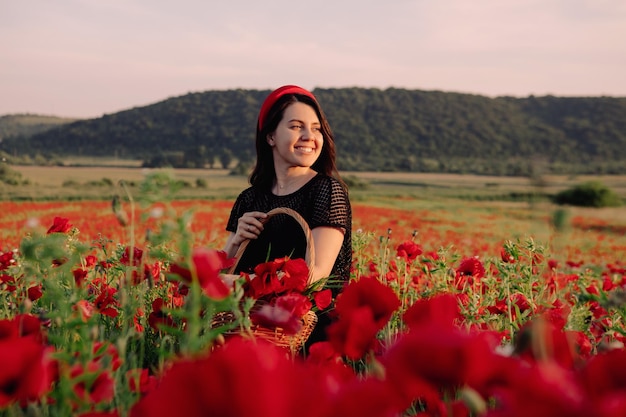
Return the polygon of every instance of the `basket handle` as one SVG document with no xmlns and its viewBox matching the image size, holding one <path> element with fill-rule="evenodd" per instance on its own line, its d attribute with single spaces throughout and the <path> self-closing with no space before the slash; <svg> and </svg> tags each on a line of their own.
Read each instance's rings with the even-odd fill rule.
<svg viewBox="0 0 626 417">
<path fill-rule="evenodd" d="M 311 231 L 305 219 L 298 213 L 292 209 L 284 207 L 279 207 L 271 210 L 267 213 L 267 217 L 260 221 L 264 224 L 272 217 L 278 214 L 285 214 L 291 216 L 299 224 L 303 231 L 305 236 L 306 242 L 305 261 L 309 269 L 309 273 L 308 282 L 310 283 L 312 279 L 315 256 L 314 243 Z M 235 261 L 228 271 L 229 274 L 233 274 L 250 241 L 249 239 L 245 239 L 241 244 L 234 256 Z"/>
</svg>

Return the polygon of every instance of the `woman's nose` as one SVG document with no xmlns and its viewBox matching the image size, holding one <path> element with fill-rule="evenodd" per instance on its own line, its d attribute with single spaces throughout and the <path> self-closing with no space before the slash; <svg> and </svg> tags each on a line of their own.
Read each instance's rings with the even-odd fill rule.
<svg viewBox="0 0 626 417">
<path fill-rule="evenodd" d="M 314 138 L 316 133 L 314 128 L 305 128 L 303 132 L 302 138 L 305 139 L 309 140 Z"/>
</svg>

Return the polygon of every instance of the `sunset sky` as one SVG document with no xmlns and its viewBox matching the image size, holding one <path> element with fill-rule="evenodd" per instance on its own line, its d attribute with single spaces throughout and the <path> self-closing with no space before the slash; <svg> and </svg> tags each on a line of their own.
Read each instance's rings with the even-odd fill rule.
<svg viewBox="0 0 626 417">
<path fill-rule="evenodd" d="M 204 0 L 0 0 L 0 114 L 27 113 L 89 118 L 149 104 L 191 92 L 231 89 L 271 89 L 291 82 L 307 88 L 388 87 L 495 95 L 626 96 L 626 0 L 319 0 L 315 1 L 257 0 L 208 1 Z"/>
</svg>

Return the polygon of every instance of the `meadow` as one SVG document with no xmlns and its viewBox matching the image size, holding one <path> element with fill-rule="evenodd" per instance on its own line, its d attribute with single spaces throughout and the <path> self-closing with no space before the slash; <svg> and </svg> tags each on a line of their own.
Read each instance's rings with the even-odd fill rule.
<svg viewBox="0 0 626 417">
<path fill-rule="evenodd" d="M 415 234 L 432 249 L 456 245 L 469 254 L 486 255 L 505 240 L 531 238 L 551 245 L 552 250 L 562 256 L 593 256 L 588 252 L 592 248 L 609 253 L 625 246 L 626 207 L 597 209 L 555 206 L 545 197 L 584 181 L 600 180 L 626 200 L 626 177 L 617 176 L 599 177 L 576 177 L 554 176 L 535 181 L 521 177 L 496 177 L 432 174 L 368 172 L 344 172 L 343 176 L 353 184 L 350 191 L 355 213 L 353 227 L 382 236 L 391 230 L 394 240 L 409 239 Z M 165 173 L 179 182 L 173 189 L 152 190 L 165 199 L 174 200 L 182 209 L 195 211 L 199 230 L 203 230 L 202 243 L 220 247 L 224 238 L 223 228 L 231 201 L 247 186 L 247 177 L 230 175 L 228 170 L 179 169 L 174 171 L 142 169 L 127 162 L 116 167 L 111 160 L 109 166 L 44 167 L 38 166 L 14 167 L 30 183 L 26 186 L 4 186 L 0 188 L 2 200 L 11 200 L 10 209 L 5 207 L 0 225 L 0 238 L 18 237 L 30 218 L 40 218 L 44 224 L 56 215 L 68 217 L 81 224 L 80 230 L 94 234 L 106 232 L 110 227 L 97 222 L 101 219 L 111 219 L 113 215 L 109 204 L 115 196 L 124 200 L 141 192 L 140 183 L 151 173 Z"/>
<path fill-rule="evenodd" d="M 242 276 L 227 288 L 218 275 L 229 263 L 218 255 L 226 237 L 224 228 L 233 199 L 246 185 L 246 179 L 221 170 L 144 171 L 136 167 L 105 167 L 18 167 L 29 185 L 2 190 L 0 230 L 0 415 L 74 415 L 82 417 L 201 416 L 210 413 L 227 416 L 302 416 L 440 417 L 587 416 L 614 417 L 626 415 L 626 381 L 621 370 L 626 366 L 626 214 L 625 207 L 596 209 L 554 206 L 545 196 L 587 179 L 558 177 L 540 179 L 385 173 L 343 173 L 352 182 L 353 228 L 353 278 L 340 298 L 330 301 L 325 288 L 273 295 L 269 311 L 259 316 L 249 277 Z M 333 301 L 336 321 L 328 332 L 328 340 L 312 346 L 306 356 L 265 343 L 253 329 L 255 317 L 266 326 L 297 330 L 305 307 L 322 313 Z M 626 179 L 618 177 L 600 178 L 623 197 L 626 193 Z M 226 311 L 236 319 L 226 326 L 214 327 L 213 317 Z M 267 271 L 280 271 L 279 262 L 268 262 Z"/>
</svg>

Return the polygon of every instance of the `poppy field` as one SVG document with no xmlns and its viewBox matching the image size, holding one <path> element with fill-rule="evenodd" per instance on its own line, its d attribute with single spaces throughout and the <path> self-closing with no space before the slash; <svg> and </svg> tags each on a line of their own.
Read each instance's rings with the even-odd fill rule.
<svg viewBox="0 0 626 417">
<path fill-rule="evenodd" d="M 227 282 L 222 275 L 232 262 L 219 250 L 226 239 L 225 227 L 232 201 L 212 200 L 171 200 L 153 190 L 163 188 L 164 177 L 147 177 L 144 192 L 130 198 L 107 201 L 53 202 L 0 202 L 0 415 L 13 416 L 320 416 L 587 416 L 614 417 L 626 415 L 626 259 L 626 227 L 613 217 L 583 210 L 567 212 L 553 207 L 488 206 L 478 203 L 413 205 L 399 198 L 386 204 L 353 201 L 353 278 L 334 301 L 328 288 L 305 288 L 302 279 L 308 272 L 299 260 L 274 260 L 258 267 L 256 277 L 243 275 Z M 333 316 L 325 341 L 311 345 L 306 352 L 282 348 L 255 335 L 254 324 L 296 333 L 301 329 L 300 316 L 310 310 Z M 260 311 L 253 308 L 256 300 L 271 295 L 271 300 Z M 216 326 L 215 317 L 228 312 L 233 320 Z"/>
</svg>

